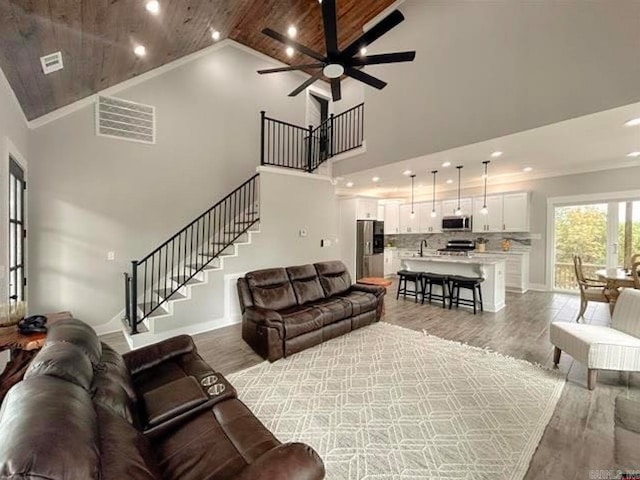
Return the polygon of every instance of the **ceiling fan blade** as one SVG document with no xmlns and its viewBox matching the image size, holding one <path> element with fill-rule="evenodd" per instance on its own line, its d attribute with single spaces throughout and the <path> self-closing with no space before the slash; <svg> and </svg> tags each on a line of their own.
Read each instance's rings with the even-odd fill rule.
<svg viewBox="0 0 640 480">
<path fill-rule="evenodd" d="M 375 88 L 380 89 L 384 88 L 387 84 L 387 83 L 362 71 L 356 69 L 352 67 L 345 67 L 345 73 L 346 75 L 362 82 Z"/>
<path fill-rule="evenodd" d="M 344 57 L 351 57 L 357 53 L 362 48 L 372 43 L 403 21 L 404 21 L 404 17 L 399 10 L 394 10 L 393 12 L 378 23 L 343 50 L 340 54 Z"/>
<path fill-rule="evenodd" d="M 304 64 L 286 67 L 281 67 L 269 69 L 258 70 L 257 73 L 260 74 L 264 74 L 282 72 L 299 70 L 311 68 L 320 68 L 324 67 L 325 63 L 312 63 L 310 64 Z"/>
<path fill-rule="evenodd" d="M 407 51 L 403 52 L 381 54 L 358 57 L 351 58 L 348 63 L 352 66 L 359 66 L 381 64 L 391 63 L 408 62 L 415 60 L 415 51 Z"/>
<path fill-rule="evenodd" d="M 341 87 L 340 78 L 333 78 L 330 80 L 331 86 L 332 97 L 333 101 L 339 101 L 341 98 Z"/>
<path fill-rule="evenodd" d="M 309 86 L 318 80 L 322 76 L 323 72 L 321 69 L 320 71 L 315 74 L 308 79 L 288 95 L 292 97 L 297 95 L 304 90 Z"/>
<path fill-rule="evenodd" d="M 304 54 L 320 62 L 325 62 L 325 58 L 320 54 L 299 43 L 294 41 L 287 37 L 269 28 L 262 29 L 262 33 L 288 46 L 292 47 L 299 52 Z"/>
<path fill-rule="evenodd" d="M 324 0 L 321 5 L 324 29 L 325 40 L 327 56 L 331 58 L 338 55 L 337 28 L 336 9 L 335 0 Z"/>
</svg>

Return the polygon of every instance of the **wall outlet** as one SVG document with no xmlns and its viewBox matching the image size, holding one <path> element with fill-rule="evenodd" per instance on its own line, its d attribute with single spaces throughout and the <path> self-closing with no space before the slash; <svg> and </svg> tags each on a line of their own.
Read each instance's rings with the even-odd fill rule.
<svg viewBox="0 0 640 480">
<path fill-rule="evenodd" d="M 108 251 L 107 254 L 107 260 L 110 261 L 115 261 L 115 252 L 113 251 Z"/>
<path fill-rule="evenodd" d="M 321 240 L 321 247 L 330 247 L 331 245 L 331 240 L 327 239 L 325 240 Z"/>
<path fill-rule="evenodd" d="M 299 236 L 302 237 L 306 237 L 308 236 L 308 232 L 307 228 L 303 228 L 299 230 Z"/>
</svg>

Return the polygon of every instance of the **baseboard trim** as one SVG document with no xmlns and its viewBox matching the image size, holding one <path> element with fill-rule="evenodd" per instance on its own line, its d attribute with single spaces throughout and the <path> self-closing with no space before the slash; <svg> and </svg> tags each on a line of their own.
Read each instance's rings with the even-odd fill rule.
<svg viewBox="0 0 640 480">
<path fill-rule="evenodd" d="M 533 291 L 542 292 L 547 292 L 551 291 L 547 288 L 547 286 L 543 284 L 534 283 L 530 283 L 529 286 L 529 290 Z"/>
<path fill-rule="evenodd" d="M 91 325 L 98 335 L 103 335 L 120 332 L 123 330 L 123 319 L 125 315 L 124 309 L 115 315 L 112 319 L 105 323 L 97 325 Z"/>
</svg>

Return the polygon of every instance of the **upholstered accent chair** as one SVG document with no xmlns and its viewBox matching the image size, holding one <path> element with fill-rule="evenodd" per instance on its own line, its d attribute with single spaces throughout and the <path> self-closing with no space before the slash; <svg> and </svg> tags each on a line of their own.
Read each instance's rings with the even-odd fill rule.
<svg viewBox="0 0 640 480">
<path fill-rule="evenodd" d="M 580 292 L 581 303 L 579 313 L 575 322 L 579 322 L 581 318 L 584 320 L 584 314 L 588 305 L 588 302 L 594 302 L 609 303 L 609 298 L 607 292 L 606 283 L 602 282 L 598 280 L 585 277 L 582 264 L 582 260 L 580 256 L 574 255 L 573 258 L 575 273 Z"/>
<path fill-rule="evenodd" d="M 597 370 L 640 371 L 640 290 L 628 288 L 623 290 L 617 301 L 610 326 L 583 324 L 564 322 L 555 322 L 551 324 L 550 333 L 550 340 L 554 347 L 554 364 L 557 368 L 562 352 L 566 352 L 577 361 L 586 365 L 588 369 L 588 390 L 593 390 L 597 382 Z"/>
</svg>

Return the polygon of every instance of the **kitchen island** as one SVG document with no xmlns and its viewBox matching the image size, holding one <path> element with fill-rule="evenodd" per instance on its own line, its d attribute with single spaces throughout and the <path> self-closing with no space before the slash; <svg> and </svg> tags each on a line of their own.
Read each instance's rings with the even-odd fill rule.
<svg viewBox="0 0 640 480">
<path fill-rule="evenodd" d="M 505 258 L 492 258 L 485 256 L 480 257 L 448 256 L 428 254 L 423 256 L 401 256 L 402 268 L 412 271 L 427 272 L 448 275 L 457 275 L 471 277 L 483 277 L 482 289 L 484 310 L 490 312 L 497 312 L 505 307 Z M 461 298 L 471 298 L 471 292 L 461 290 L 460 294 Z"/>
</svg>

